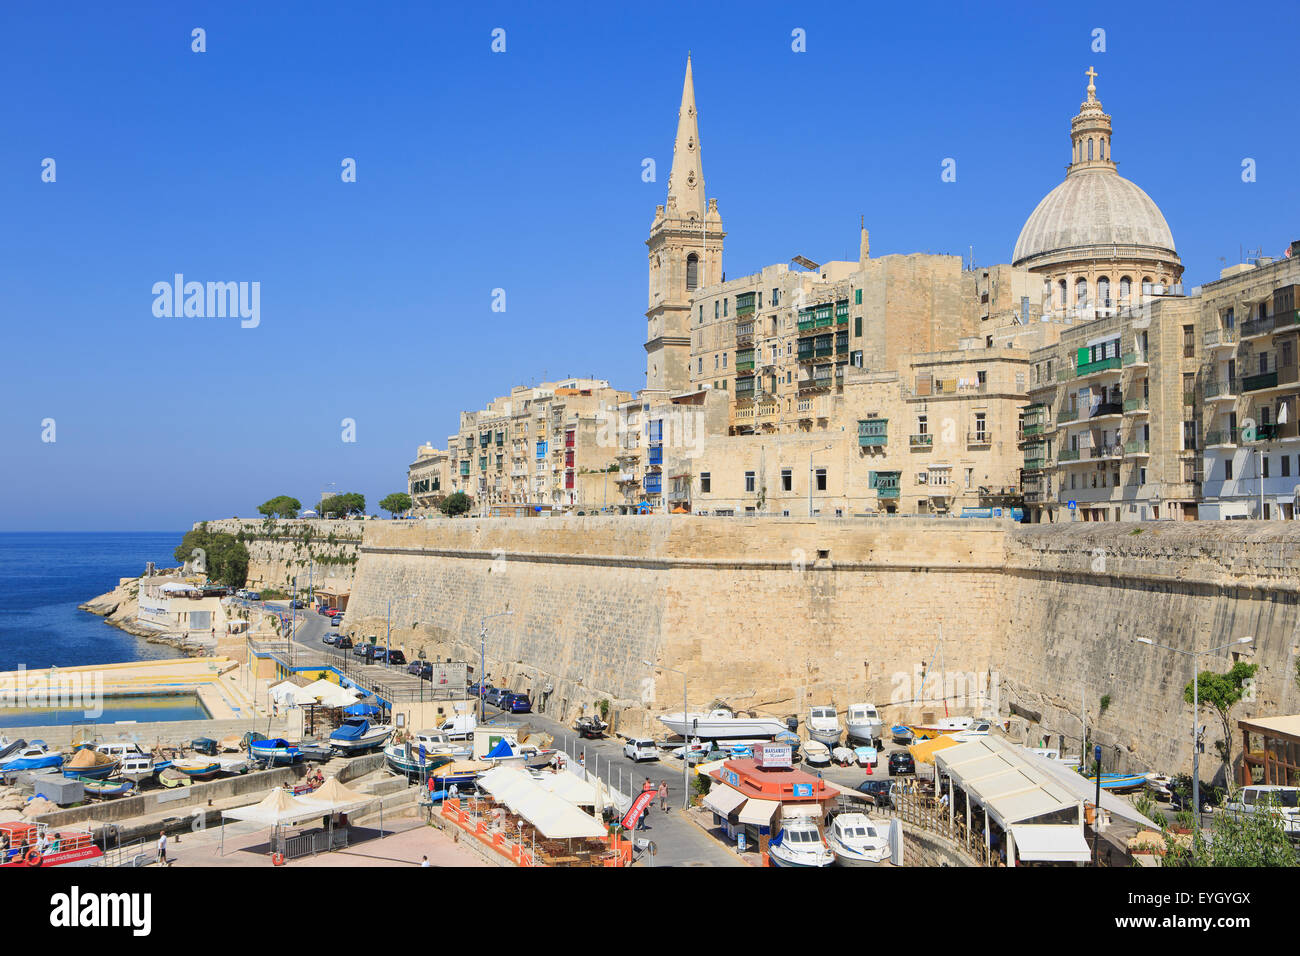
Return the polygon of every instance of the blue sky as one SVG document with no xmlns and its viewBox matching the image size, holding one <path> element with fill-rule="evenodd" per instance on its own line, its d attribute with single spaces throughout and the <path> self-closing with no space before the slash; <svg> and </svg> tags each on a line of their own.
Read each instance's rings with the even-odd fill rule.
<svg viewBox="0 0 1300 956">
<path fill-rule="evenodd" d="M 591 373 L 630 390 L 644 385 L 645 245 L 655 204 L 664 200 L 686 51 L 693 50 L 705 180 L 728 229 L 725 269 L 734 276 L 801 254 L 820 261 L 855 256 L 859 215 L 866 215 L 874 254 L 970 251 L 979 265 L 1008 261 L 1021 224 L 1068 163 L 1068 128 L 1094 64 L 1121 172 L 1148 191 L 1167 217 L 1193 286 L 1255 246 L 1274 256 L 1300 234 L 1295 158 L 1300 152 L 1290 99 L 1298 8 L 1274 4 L 1266 17 L 1230 17 L 1210 4 L 1078 7 L 842 4 L 803 9 L 786 4 L 455 5 L 181 4 L 7 6 L 0 15 L 0 76 L 8 93 L 0 121 L 0 286 L 5 348 L 0 390 L 2 529 L 171 529 L 208 517 L 251 516 L 262 500 L 285 492 L 313 504 L 327 483 L 377 499 L 399 489 L 420 441 L 445 442 L 462 408 L 476 407 L 515 384 Z M 241 329 L 238 319 L 156 318 L 152 286 L 178 273 L 191 280 L 261 282 L 260 326 Z M 957 159 L 957 183 L 940 182 L 943 158 Z M 1256 159 L 1258 182 L 1241 182 L 1242 158 Z M 642 158 L 657 160 L 658 182 L 641 181 Z M 357 183 L 340 181 L 343 158 L 357 160 Z M 506 53 L 491 52 L 491 30 L 506 29 Z M 206 30 L 206 53 L 191 52 L 192 28 Z M 507 312 L 491 312 L 492 289 L 505 288 Z M 807 52 L 791 52 L 793 29 L 806 30 Z M 56 160 L 56 183 L 40 181 L 44 158 Z M 356 442 L 342 442 L 342 419 L 356 420 Z M 1106 53 L 1091 51 L 1097 27 L 1106 30 Z M 55 420 L 55 442 L 42 442 L 42 420 Z"/>
</svg>

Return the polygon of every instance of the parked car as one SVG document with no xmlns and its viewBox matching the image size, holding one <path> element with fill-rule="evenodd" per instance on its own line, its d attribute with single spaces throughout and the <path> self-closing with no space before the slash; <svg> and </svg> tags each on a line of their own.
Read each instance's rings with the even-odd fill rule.
<svg viewBox="0 0 1300 956">
<path fill-rule="evenodd" d="M 336 643 L 336 641 L 341 639 L 340 636 L 333 632 L 327 631 L 322 638 L 323 643 L 327 645 L 331 645 Z"/>
<path fill-rule="evenodd" d="M 473 737 L 477 724 L 476 718 L 473 714 L 455 715 L 437 729 L 452 739 L 461 739 Z"/>
<path fill-rule="evenodd" d="M 261 601 L 262 597 L 260 592 L 250 591 L 247 596 L 249 600 L 254 601 Z"/>
<path fill-rule="evenodd" d="M 895 775 L 916 774 L 915 762 L 910 752 L 901 749 L 890 754 L 888 765 L 888 771 L 891 776 Z"/>
<path fill-rule="evenodd" d="M 658 760 L 658 750 L 653 740 L 646 738 L 629 738 L 624 747 L 625 756 L 636 762 L 644 760 Z"/>
<path fill-rule="evenodd" d="M 1242 788 L 1234 799 L 1224 805 L 1225 811 L 1239 815 L 1251 815 L 1261 813 L 1267 808 L 1275 810 L 1281 819 L 1283 829 L 1292 840 L 1300 839 L 1300 788 L 1277 785 L 1250 785 Z M 1203 804 L 1205 795 L 1203 791 L 1202 796 Z"/>
<path fill-rule="evenodd" d="M 432 663 L 425 661 L 413 661 L 407 665 L 407 672 L 426 680 L 431 680 L 432 672 L 433 668 Z"/>
<path fill-rule="evenodd" d="M 322 612 L 328 616 L 332 617 L 340 615 L 344 612 L 336 608 L 325 608 Z"/>
<path fill-rule="evenodd" d="M 484 696 L 491 687 L 489 684 L 482 683 L 480 684 L 471 684 L 469 687 L 467 692 L 469 696 L 477 697 Z"/>
<path fill-rule="evenodd" d="M 504 710 L 511 713 L 531 713 L 531 701 L 528 695 L 524 693 L 510 693 L 504 695 L 499 706 Z"/>
<path fill-rule="evenodd" d="M 393 665 L 405 666 L 407 662 L 403 651 L 395 649 L 388 651 L 386 659 L 386 663 Z"/>
<path fill-rule="evenodd" d="M 343 622 L 343 615 L 336 615 L 330 619 L 330 627 L 336 627 L 340 626 Z"/>
<path fill-rule="evenodd" d="M 489 686 L 484 693 L 483 698 L 486 703 L 497 706 L 505 689 L 497 686 Z"/>
<path fill-rule="evenodd" d="M 328 608 L 323 604 L 319 604 L 315 607 L 318 614 L 324 615 L 328 615 Z"/>
<path fill-rule="evenodd" d="M 856 789 L 863 794 L 866 801 L 878 808 L 889 808 L 891 804 L 891 796 L 892 782 L 886 779 L 865 780 Z"/>
<path fill-rule="evenodd" d="M 340 635 L 335 642 L 335 647 L 342 650 L 353 648 L 353 643 L 350 637 L 346 635 Z"/>
<path fill-rule="evenodd" d="M 373 645 L 363 641 L 358 643 L 357 643 L 353 649 L 354 656 L 361 658 L 368 656 L 369 650 Z"/>
<path fill-rule="evenodd" d="M 290 609 L 305 609 L 306 605 L 304 601 L 297 599 L 295 599 L 290 601 Z"/>
</svg>

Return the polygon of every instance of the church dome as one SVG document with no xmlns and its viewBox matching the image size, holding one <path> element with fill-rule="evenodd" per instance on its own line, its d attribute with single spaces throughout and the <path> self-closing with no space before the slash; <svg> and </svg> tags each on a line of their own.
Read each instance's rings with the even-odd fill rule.
<svg viewBox="0 0 1300 956">
<path fill-rule="evenodd" d="M 1095 73 L 1090 67 L 1086 98 L 1071 123 L 1072 154 L 1065 181 L 1052 190 L 1035 208 L 1020 233 L 1012 257 L 1012 264 L 1045 271 L 1052 266 L 1095 259 L 1113 261 L 1125 259 L 1158 260 L 1178 264 L 1173 237 L 1161 210 L 1140 187 L 1119 175 L 1111 154 L 1112 124 L 1096 96 Z"/>
<path fill-rule="evenodd" d="M 1028 218 L 1019 236 L 1012 258 L 1013 264 L 1034 266 L 1033 260 L 1051 253 L 1081 253 L 1074 258 L 1082 258 L 1089 246 L 1122 247 L 1128 250 L 1138 247 L 1156 256 L 1171 257 L 1176 255 L 1172 234 L 1160 209 L 1140 187 L 1109 169 L 1096 168 L 1076 170 L 1043 199 Z"/>
</svg>

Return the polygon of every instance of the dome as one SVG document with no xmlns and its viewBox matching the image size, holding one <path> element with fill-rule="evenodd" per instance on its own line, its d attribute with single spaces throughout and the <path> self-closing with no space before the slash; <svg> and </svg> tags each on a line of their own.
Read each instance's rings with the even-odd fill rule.
<svg viewBox="0 0 1300 956">
<path fill-rule="evenodd" d="M 1024 225 L 1016 244 L 1012 259 L 1014 265 L 1036 265 L 1032 260 L 1050 253 L 1069 252 L 1069 258 L 1085 258 L 1088 247 L 1121 247 L 1121 254 L 1130 253 L 1136 247 L 1162 258 L 1176 258 L 1174 242 L 1169 226 L 1159 208 L 1142 189 L 1109 168 L 1075 169 L 1038 204 Z"/>
</svg>

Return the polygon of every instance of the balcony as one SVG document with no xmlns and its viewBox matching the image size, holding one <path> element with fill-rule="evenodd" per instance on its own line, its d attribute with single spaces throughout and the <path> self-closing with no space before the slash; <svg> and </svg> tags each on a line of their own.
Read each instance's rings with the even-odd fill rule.
<svg viewBox="0 0 1300 956">
<path fill-rule="evenodd" d="M 1149 456 L 1149 440 L 1130 440 L 1124 444 L 1124 454 L 1126 457 Z"/>
<path fill-rule="evenodd" d="M 1080 459 L 1080 449 L 1062 449 L 1058 455 L 1058 462 L 1074 462 Z"/>
<path fill-rule="evenodd" d="M 648 455 L 647 460 L 649 465 L 662 465 L 663 461 L 663 449 L 661 445 L 652 445 L 648 450 Z"/>
<path fill-rule="evenodd" d="M 1121 415 L 1123 411 L 1123 407 L 1121 403 L 1117 402 L 1103 402 L 1098 404 L 1089 417 L 1091 419 L 1096 419 L 1104 417 Z"/>
<path fill-rule="evenodd" d="M 1023 437 L 1031 437 L 1040 435 L 1043 430 L 1043 424 L 1040 422 L 1036 422 L 1032 423 L 1026 423 L 1023 430 Z"/>
<path fill-rule="evenodd" d="M 1123 404 L 1123 414 L 1147 414 L 1149 410 L 1149 399 L 1146 397 L 1137 397 L 1126 399 Z"/>
<path fill-rule="evenodd" d="M 1092 362 L 1079 365 L 1076 371 L 1076 378 L 1086 378 L 1090 376 L 1121 369 L 1121 356 L 1113 356 Z"/>
<path fill-rule="evenodd" d="M 897 485 L 892 487 L 883 487 L 877 488 L 877 497 L 881 500 L 896 500 L 900 498 L 900 490 Z"/>
<path fill-rule="evenodd" d="M 1026 458 L 1024 462 L 1024 471 L 1038 471 L 1046 467 L 1046 460 L 1040 456 L 1035 458 Z"/>
<path fill-rule="evenodd" d="M 755 363 L 753 359 L 744 361 L 737 361 L 735 365 L 735 371 L 738 373 L 754 371 Z"/>
<path fill-rule="evenodd" d="M 858 424 L 859 447 L 879 447 L 887 445 L 887 419 L 871 419 L 867 420 L 860 420 Z"/>
<path fill-rule="evenodd" d="M 1125 369 L 1132 368 L 1143 368 L 1148 366 L 1148 360 L 1145 352 L 1135 351 L 1126 352 L 1122 358 L 1122 364 Z"/>
<path fill-rule="evenodd" d="M 1234 377 L 1223 381 L 1215 380 L 1205 381 L 1202 386 L 1202 394 L 1206 402 L 1235 401 L 1238 391 L 1238 382 Z"/>
<path fill-rule="evenodd" d="M 1089 449 L 1089 459 L 1096 460 L 1118 458 L 1123 454 L 1123 449 L 1118 443 L 1093 446 Z"/>
<path fill-rule="evenodd" d="M 1206 432 L 1205 445 L 1207 449 L 1212 448 L 1233 447 L 1237 444 L 1235 431 L 1226 429 L 1214 429 Z"/>
<path fill-rule="evenodd" d="M 991 445 L 991 433 L 986 432 L 967 433 L 967 447 L 987 447 Z"/>
<path fill-rule="evenodd" d="M 1203 336 L 1203 343 L 1206 348 L 1230 348 L 1236 345 L 1237 333 L 1235 328 L 1208 329 Z"/>
<path fill-rule="evenodd" d="M 1277 370 L 1270 372 L 1242 377 L 1242 392 L 1258 391 L 1278 387 L 1278 375 Z"/>
<path fill-rule="evenodd" d="M 747 322 L 745 323 L 738 323 L 736 327 L 736 339 L 738 344 L 742 342 L 752 342 L 754 331 L 754 322 Z"/>
<path fill-rule="evenodd" d="M 925 434 L 913 434 L 909 436 L 909 446 L 914 449 L 929 449 L 933 447 L 933 435 L 927 433 Z"/>
<path fill-rule="evenodd" d="M 1057 413 L 1055 421 L 1058 426 L 1072 422 L 1077 420 L 1079 416 L 1079 409 L 1067 409 Z"/>
</svg>

